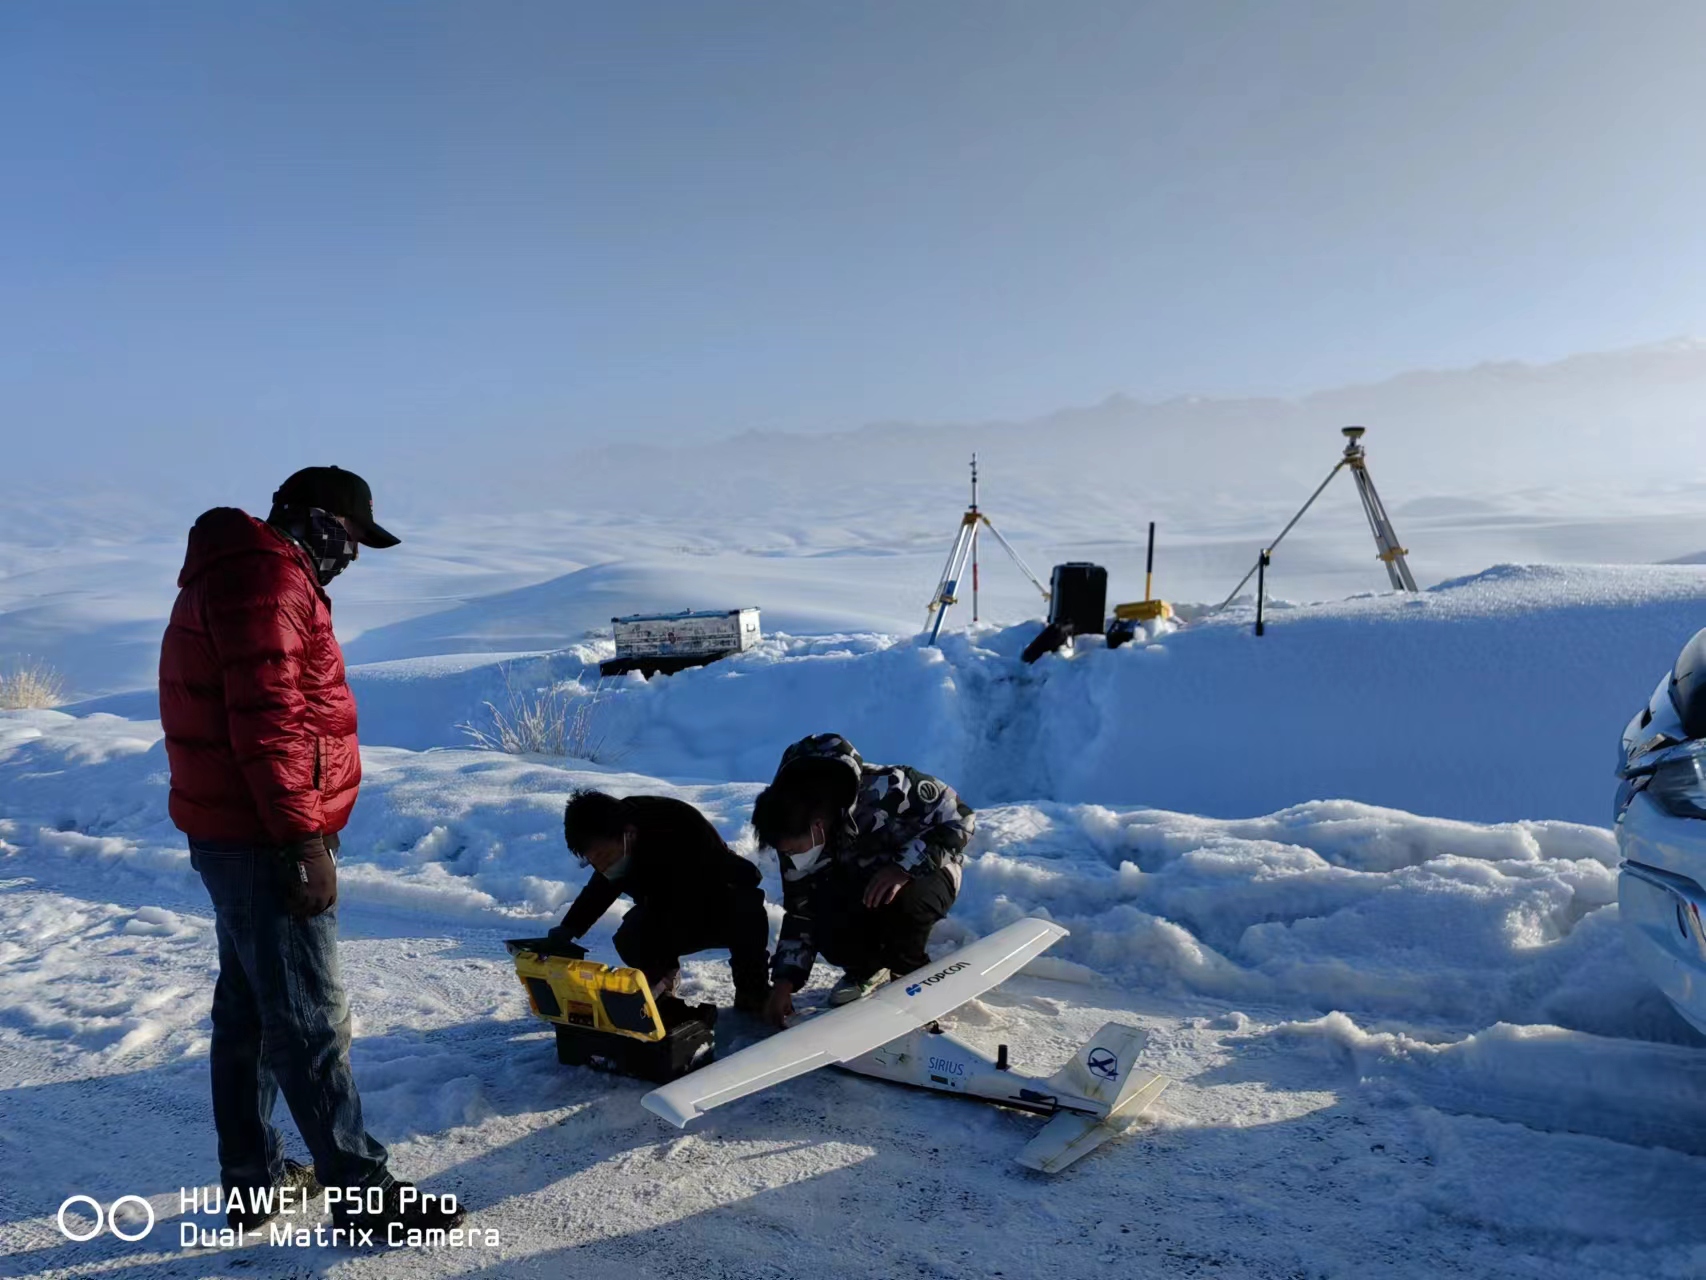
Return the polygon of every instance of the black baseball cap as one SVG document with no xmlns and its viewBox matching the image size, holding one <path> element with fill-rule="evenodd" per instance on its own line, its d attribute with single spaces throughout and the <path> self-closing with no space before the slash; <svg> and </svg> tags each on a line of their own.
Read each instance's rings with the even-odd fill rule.
<svg viewBox="0 0 1706 1280">
<path fill-rule="evenodd" d="M 315 507 L 350 520 L 357 526 L 357 539 L 361 544 L 376 548 L 388 548 L 399 544 L 401 540 L 374 522 L 371 489 L 365 480 L 354 473 L 335 466 L 304 468 L 291 475 L 273 495 L 274 506 Z"/>
</svg>

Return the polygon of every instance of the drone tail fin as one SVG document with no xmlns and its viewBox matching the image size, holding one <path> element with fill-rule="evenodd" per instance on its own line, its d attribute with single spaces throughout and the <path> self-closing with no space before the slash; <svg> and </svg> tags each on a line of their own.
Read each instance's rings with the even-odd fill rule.
<svg viewBox="0 0 1706 1280">
<path fill-rule="evenodd" d="M 1117 1023 L 1105 1024 L 1048 1083 L 1062 1094 L 1094 1104 L 1100 1115 L 1064 1110 L 1058 1112 L 1016 1158 L 1021 1165 L 1047 1173 L 1057 1173 L 1126 1128 L 1159 1097 L 1169 1082 L 1153 1072 L 1134 1070 L 1135 1060 L 1148 1040 L 1145 1031 Z"/>
</svg>

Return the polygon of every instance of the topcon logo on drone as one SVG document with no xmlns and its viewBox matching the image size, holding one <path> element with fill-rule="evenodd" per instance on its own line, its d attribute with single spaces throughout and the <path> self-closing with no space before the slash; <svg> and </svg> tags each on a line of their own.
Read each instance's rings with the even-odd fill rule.
<svg viewBox="0 0 1706 1280">
<path fill-rule="evenodd" d="M 934 985 L 952 975 L 969 967 L 968 962 L 957 962 L 936 973 L 908 986 L 905 990 L 909 996 L 917 996 L 925 987 Z"/>
</svg>

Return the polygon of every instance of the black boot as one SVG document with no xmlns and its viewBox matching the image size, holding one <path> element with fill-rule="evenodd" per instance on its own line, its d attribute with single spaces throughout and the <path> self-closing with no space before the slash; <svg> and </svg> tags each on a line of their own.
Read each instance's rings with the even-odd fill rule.
<svg viewBox="0 0 1706 1280">
<path fill-rule="evenodd" d="M 264 1202 L 257 1206 L 252 1196 L 241 1192 L 242 1204 L 228 1207 L 226 1217 L 228 1227 L 242 1231 L 254 1230 L 272 1219 L 278 1213 L 279 1192 L 287 1193 L 292 1203 L 298 1207 L 318 1193 L 321 1188 L 311 1167 L 287 1158 L 284 1163 L 284 1171 L 276 1186 L 270 1207 Z"/>
</svg>

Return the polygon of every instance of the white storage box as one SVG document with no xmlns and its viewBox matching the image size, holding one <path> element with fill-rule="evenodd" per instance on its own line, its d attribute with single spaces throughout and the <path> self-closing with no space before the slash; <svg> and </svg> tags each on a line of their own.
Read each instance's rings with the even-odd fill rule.
<svg viewBox="0 0 1706 1280">
<path fill-rule="evenodd" d="M 751 607 L 724 611 L 686 611 L 668 614 L 637 614 L 612 619 L 617 660 L 650 658 L 715 658 L 750 649 L 761 639 L 759 609 Z"/>
</svg>

